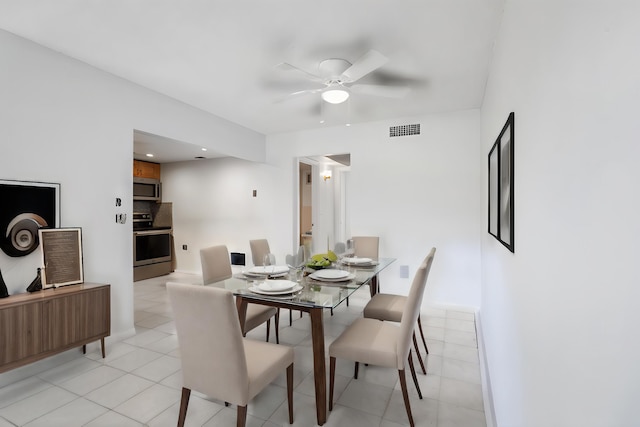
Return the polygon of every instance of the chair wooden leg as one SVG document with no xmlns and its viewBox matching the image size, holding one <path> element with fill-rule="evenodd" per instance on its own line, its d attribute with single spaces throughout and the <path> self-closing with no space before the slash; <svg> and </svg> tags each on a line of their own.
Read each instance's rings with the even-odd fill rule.
<svg viewBox="0 0 640 427">
<path fill-rule="evenodd" d="M 237 409 L 237 427 L 245 427 L 246 425 L 247 411 L 247 406 L 238 406 Z"/>
<path fill-rule="evenodd" d="M 347 297 L 346 300 L 346 305 L 348 308 L 349 304 L 349 297 Z"/>
<path fill-rule="evenodd" d="M 182 390 L 182 394 L 178 420 L 177 427 L 183 427 L 185 422 L 186 416 L 191 390 L 187 388 L 183 387 Z"/>
<path fill-rule="evenodd" d="M 409 420 L 410 426 L 415 427 L 411 411 L 407 387 L 405 373 L 405 369 L 401 370 L 398 370 L 401 387 L 405 406 Z M 411 358 L 410 354 L 408 358 Z"/>
<path fill-rule="evenodd" d="M 280 312 L 280 308 L 277 308 L 277 311 L 275 317 L 275 329 L 276 343 L 279 344 L 279 324 Z"/>
<path fill-rule="evenodd" d="M 410 351 L 408 358 L 409 365 L 412 376 L 419 398 L 422 399 L 422 395 L 417 378 L 417 377 L 411 354 L 411 352 Z"/>
<path fill-rule="evenodd" d="M 289 326 L 292 326 L 292 310 L 289 310 Z"/>
<path fill-rule="evenodd" d="M 359 367 L 359 362 L 355 361 L 357 362 L 354 362 L 354 379 L 358 379 Z"/>
<path fill-rule="evenodd" d="M 415 332 L 414 330 L 413 337 L 413 341 L 415 352 L 421 367 L 424 375 L 426 375 L 426 369 L 418 347 L 417 339 L 416 338 Z"/>
<path fill-rule="evenodd" d="M 289 419 L 289 423 L 293 425 L 293 371 L 294 367 L 293 363 L 287 367 L 287 397 L 288 403 Z"/>
<path fill-rule="evenodd" d="M 428 355 L 429 353 L 426 342 L 422 327 L 420 314 L 417 319 L 420 334 L 422 339 L 423 344 L 425 348 L 426 354 Z"/>
<path fill-rule="evenodd" d="M 268 343 L 270 336 L 270 325 L 271 319 L 269 319 L 268 321 L 267 319 L 266 330 L 266 340 Z"/>
<path fill-rule="evenodd" d="M 329 388 L 329 411 L 332 411 L 333 406 L 333 402 L 334 380 L 335 374 L 336 358 L 334 357 L 330 357 L 330 376 L 329 381 L 330 379 Z"/>
</svg>

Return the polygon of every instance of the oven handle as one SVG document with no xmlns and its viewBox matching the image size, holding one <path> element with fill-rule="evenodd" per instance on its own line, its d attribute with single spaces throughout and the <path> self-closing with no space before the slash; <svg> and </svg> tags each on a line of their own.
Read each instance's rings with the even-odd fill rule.
<svg viewBox="0 0 640 427">
<path fill-rule="evenodd" d="M 148 235 L 167 234 L 171 234 L 172 230 L 170 229 L 167 229 L 163 230 L 159 230 L 139 231 L 133 231 L 134 235 L 142 235 L 140 236 Z"/>
</svg>

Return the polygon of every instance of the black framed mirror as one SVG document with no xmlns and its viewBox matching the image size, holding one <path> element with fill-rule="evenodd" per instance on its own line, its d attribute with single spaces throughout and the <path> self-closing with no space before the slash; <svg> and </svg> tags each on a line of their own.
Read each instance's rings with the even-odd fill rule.
<svg viewBox="0 0 640 427">
<path fill-rule="evenodd" d="M 512 252 L 514 252 L 514 132 L 514 112 L 511 112 L 507 120 L 489 153 L 488 160 L 488 232 Z"/>
</svg>

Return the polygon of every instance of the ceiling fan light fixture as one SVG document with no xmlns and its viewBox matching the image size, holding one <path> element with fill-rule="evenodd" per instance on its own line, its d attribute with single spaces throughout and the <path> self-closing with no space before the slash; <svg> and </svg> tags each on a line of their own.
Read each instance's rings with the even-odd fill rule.
<svg viewBox="0 0 640 427">
<path fill-rule="evenodd" d="M 330 89 L 322 92 L 321 96 L 323 100 L 329 103 L 334 104 L 339 104 L 345 101 L 349 98 L 349 92 L 343 89 Z"/>
</svg>

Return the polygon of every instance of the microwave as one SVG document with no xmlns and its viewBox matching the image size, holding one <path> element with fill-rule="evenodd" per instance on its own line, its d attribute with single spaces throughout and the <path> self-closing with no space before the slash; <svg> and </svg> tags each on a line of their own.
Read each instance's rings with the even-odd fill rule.
<svg viewBox="0 0 640 427">
<path fill-rule="evenodd" d="M 133 178 L 133 200 L 141 200 L 154 201 L 159 202 L 161 199 L 161 185 L 160 181 L 156 179 L 146 178 Z"/>
</svg>

